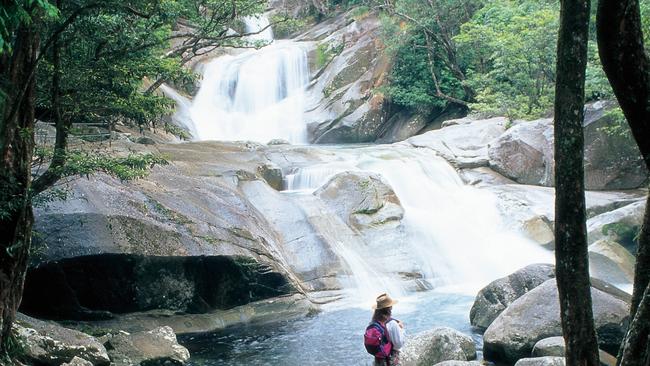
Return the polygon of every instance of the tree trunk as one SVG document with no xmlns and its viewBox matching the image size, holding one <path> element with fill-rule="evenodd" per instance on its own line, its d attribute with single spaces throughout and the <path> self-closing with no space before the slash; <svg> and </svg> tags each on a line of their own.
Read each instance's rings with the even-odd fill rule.
<svg viewBox="0 0 650 366">
<path fill-rule="evenodd" d="M 31 187 L 32 196 L 37 195 L 53 185 L 57 181 L 61 178 L 61 168 L 65 165 L 67 158 L 67 148 L 68 134 L 71 127 L 71 120 L 63 118 L 61 107 L 61 59 L 60 55 L 61 51 L 61 44 L 60 37 L 55 37 L 51 44 L 52 56 L 52 78 L 51 103 L 56 131 L 55 143 L 53 157 L 46 171 L 33 181 Z M 56 4 L 57 8 L 61 9 L 61 0 L 57 0 Z"/>
<path fill-rule="evenodd" d="M 650 170 L 650 63 L 644 49 L 639 4 L 638 0 L 599 0 L 597 16 L 597 34 L 599 54 L 603 67 L 623 112 L 631 128 L 632 132 L 647 166 Z M 640 290 L 641 294 L 645 289 L 644 285 Z"/>
<path fill-rule="evenodd" d="M 33 220 L 30 197 L 31 163 L 34 144 L 33 140 L 35 83 L 32 71 L 35 66 L 39 43 L 39 38 L 34 27 L 35 19 L 31 24 L 22 26 L 17 30 L 13 53 L 2 55 L 0 61 L 0 76 L 7 86 L 7 96 L 2 106 L 2 123 L 0 127 L 0 288 L 0 354 L 6 354 L 12 324 L 21 299 L 31 240 L 31 231 Z M 23 89 L 25 93 L 21 96 Z"/>
<path fill-rule="evenodd" d="M 555 180 L 556 194 L 555 205 L 556 277 L 559 294 L 562 326 L 566 347 L 565 354 L 567 366 L 599 366 L 597 338 L 594 327 L 588 261 L 584 188 L 583 147 L 584 90 L 587 55 L 588 29 L 590 9 L 590 0 L 563 0 L 561 4 L 560 25 L 557 56 L 557 71 L 555 105 Z"/>
<path fill-rule="evenodd" d="M 628 366 L 647 366 L 649 361 L 648 348 L 648 344 L 650 341 L 650 285 L 646 287 L 642 296 L 633 320 L 623 342 L 625 346 L 620 356 L 620 364 Z"/>
<path fill-rule="evenodd" d="M 597 16 L 597 34 L 599 54 L 603 67 L 639 148 L 648 169 L 650 170 L 650 61 L 645 53 L 638 0 L 599 0 Z M 650 321 L 646 303 L 645 316 L 638 317 L 637 311 L 641 311 L 642 303 L 647 301 L 647 290 L 650 283 L 650 197 L 648 197 L 643 225 L 640 233 L 637 253 L 631 311 L 631 323 L 629 332 L 621 346 L 618 362 L 622 365 L 647 365 L 650 361 L 650 353 L 648 349 L 648 329 L 639 332 L 640 327 L 647 326 Z M 636 324 L 641 322 L 646 324 Z"/>
</svg>

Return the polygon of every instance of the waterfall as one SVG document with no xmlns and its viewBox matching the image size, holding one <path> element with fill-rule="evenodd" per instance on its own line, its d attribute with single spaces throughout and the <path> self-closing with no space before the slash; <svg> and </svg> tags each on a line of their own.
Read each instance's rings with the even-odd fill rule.
<svg viewBox="0 0 650 366">
<path fill-rule="evenodd" d="M 309 81 L 309 72 L 306 51 L 294 42 L 286 41 L 273 41 L 273 35 L 267 17 L 244 17 L 247 33 L 261 32 L 247 37 L 250 41 L 271 43 L 258 50 L 250 50 L 234 55 L 225 55 L 217 58 L 205 65 L 201 86 L 194 100 L 189 112 L 196 133 L 194 137 L 198 140 L 250 140 L 265 143 L 272 139 L 284 139 L 294 143 L 307 143 L 306 127 L 303 117 L 305 106 L 305 88 Z"/>
<path fill-rule="evenodd" d="M 165 96 L 175 101 L 176 105 L 176 111 L 172 116 L 172 120 L 175 124 L 188 130 L 192 136 L 196 136 L 197 132 L 190 115 L 191 100 L 179 93 L 174 89 L 163 83 L 159 88 Z"/>
<path fill-rule="evenodd" d="M 413 263 L 427 281 L 438 287 L 445 286 L 451 290 L 475 294 L 478 289 L 495 279 L 507 275 L 528 264 L 553 261 L 552 254 L 518 233 L 508 230 L 497 207 L 497 199 L 491 192 L 464 184 L 454 169 L 443 159 L 426 149 L 416 149 L 391 145 L 365 148 L 337 150 L 338 160 L 304 168 L 299 168 L 287 176 L 286 187 L 295 190 L 315 190 L 335 174 L 347 170 L 364 170 L 380 174 L 393 189 L 400 200 L 405 212 L 402 221 L 408 239 L 398 244 L 409 255 L 405 262 Z M 350 259 L 342 258 L 347 262 L 357 262 L 359 257 L 367 258 L 369 253 L 360 253 L 356 246 L 347 250 L 355 253 Z M 345 255 L 346 251 L 337 251 Z"/>
</svg>

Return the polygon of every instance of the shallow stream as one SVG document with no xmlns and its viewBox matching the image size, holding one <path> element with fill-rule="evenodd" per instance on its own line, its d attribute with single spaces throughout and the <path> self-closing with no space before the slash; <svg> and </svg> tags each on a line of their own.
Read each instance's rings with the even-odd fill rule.
<svg viewBox="0 0 650 366">
<path fill-rule="evenodd" d="M 187 347 L 192 355 L 190 366 L 240 365 L 372 365 L 372 357 L 367 354 L 363 346 L 362 336 L 372 311 L 353 306 L 349 307 L 331 304 L 332 308 L 325 307 L 323 312 L 307 318 L 260 326 L 253 325 L 207 335 L 180 337 L 181 343 Z M 472 331 L 468 317 L 474 296 L 436 291 L 430 291 L 416 294 L 403 299 L 394 308 L 394 317 L 405 322 L 407 335 L 412 334 L 439 326 L 448 326 L 467 334 L 471 334 L 480 348 L 481 336 Z"/>
</svg>

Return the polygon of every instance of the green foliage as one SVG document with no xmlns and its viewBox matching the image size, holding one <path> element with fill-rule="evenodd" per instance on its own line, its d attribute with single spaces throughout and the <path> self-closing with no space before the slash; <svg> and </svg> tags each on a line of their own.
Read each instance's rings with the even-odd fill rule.
<svg viewBox="0 0 650 366">
<path fill-rule="evenodd" d="M 332 59 L 342 52 L 344 45 L 342 44 L 325 43 L 321 43 L 317 46 L 316 51 L 315 66 L 319 69 L 323 67 L 329 63 Z"/>
<path fill-rule="evenodd" d="M 312 17 L 303 17 L 295 18 L 285 14 L 274 14 L 270 19 L 273 28 L 274 38 L 281 39 L 288 38 L 292 35 L 297 33 L 303 30 L 310 24 L 314 23 L 316 20 Z"/>
<path fill-rule="evenodd" d="M 446 106 L 446 101 L 440 98 L 436 97 L 436 89 L 430 71 L 428 60 L 427 51 L 424 47 L 424 43 L 420 36 L 414 35 L 399 45 L 395 51 L 395 61 L 390 76 L 390 83 L 383 90 L 391 99 L 395 104 L 416 109 L 440 108 Z M 441 86 L 445 89 L 450 89 L 449 87 L 454 81 L 446 71 L 446 77 Z M 437 69 L 444 68 L 444 65 L 437 63 Z M 454 93 L 454 91 L 446 91 Z"/>
<path fill-rule="evenodd" d="M 455 39 L 464 58 L 470 61 L 467 84 L 477 93 L 472 109 L 478 112 L 490 115 L 505 115 L 511 118 L 522 118 L 543 115 L 551 108 L 554 96 L 555 60 L 558 25 L 558 4 L 554 1 L 525 1 L 497 0 L 488 3 L 474 15 L 470 21 L 462 25 L 460 33 Z"/>
<path fill-rule="evenodd" d="M 453 38 L 459 31 L 462 23 L 468 19 L 481 2 L 477 0 L 446 1 L 426 2 L 415 0 L 396 0 L 391 16 L 382 16 L 383 39 L 395 62 L 389 76 L 390 83 L 385 89 L 386 95 L 396 104 L 410 108 L 425 110 L 443 109 L 451 102 L 438 94 L 465 101 L 471 97 L 464 85 L 466 62 L 459 58 Z M 438 89 L 434 80 L 434 75 L 438 83 Z"/>
<path fill-rule="evenodd" d="M 140 154 L 130 154 L 125 157 L 115 157 L 103 152 L 92 152 L 81 150 L 71 150 L 66 152 L 66 164 L 58 169 L 61 177 L 80 176 L 88 176 L 97 172 L 102 172 L 118 178 L 123 181 L 127 181 L 145 177 L 153 166 L 158 165 L 164 165 L 168 164 L 167 160 L 162 156 L 150 153 Z M 34 160 L 43 161 L 48 161 L 54 156 L 53 149 L 40 147 L 35 149 Z"/>
<path fill-rule="evenodd" d="M 606 236 L 612 237 L 612 239 L 618 242 L 625 247 L 629 249 L 635 248 L 638 242 L 638 238 L 640 234 L 641 228 L 639 225 L 631 225 L 619 222 L 612 223 L 606 224 L 601 229 L 602 234 Z"/>
<path fill-rule="evenodd" d="M 58 16 L 58 9 L 46 0 L 10 0 L 3 1 L 0 10 L 0 54 L 12 51 L 13 32 L 22 24 L 32 24 L 34 17 L 54 18 Z"/>
<path fill-rule="evenodd" d="M 170 133 L 176 136 L 182 140 L 188 141 L 192 139 L 190 132 L 178 126 L 171 123 L 165 123 L 164 126 L 164 131 L 168 133 Z"/>
<path fill-rule="evenodd" d="M 439 97 L 432 79 L 432 72 L 437 76 L 442 94 L 470 102 L 471 111 L 488 116 L 504 115 L 512 119 L 533 118 L 547 115 L 551 112 L 554 99 L 555 64 L 559 14 L 559 2 L 552 0 L 475 0 L 445 1 L 395 0 L 393 8 L 382 19 L 383 37 L 388 49 L 394 56 L 394 64 L 385 93 L 394 103 L 411 108 L 430 109 L 446 106 L 449 102 Z M 586 78 L 586 100 L 608 99 L 613 97 L 609 83 L 602 70 L 597 50 L 595 26 L 596 5 L 594 5 L 590 34 L 589 55 Z M 650 0 L 640 1 L 646 47 L 650 46 Z"/>
<path fill-rule="evenodd" d="M 149 153 L 145 154 L 131 154 L 126 157 L 113 157 L 109 155 L 101 153 L 91 153 L 84 151 L 70 151 L 67 155 L 66 165 L 62 167 L 61 176 L 75 176 L 73 175 L 88 176 L 96 172 L 102 172 L 114 176 L 123 181 L 127 181 L 145 177 L 154 165 L 164 165 L 168 163 L 163 157 Z"/>
</svg>

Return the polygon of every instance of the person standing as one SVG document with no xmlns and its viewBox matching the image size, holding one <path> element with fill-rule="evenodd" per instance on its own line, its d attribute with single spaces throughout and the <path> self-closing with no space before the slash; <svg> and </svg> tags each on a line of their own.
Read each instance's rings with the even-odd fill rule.
<svg viewBox="0 0 650 366">
<path fill-rule="evenodd" d="M 374 311 L 371 324 L 378 323 L 383 327 L 387 335 L 387 340 L 392 344 L 390 356 L 385 358 L 381 358 L 375 357 L 375 366 L 400 366 L 399 353 L 404 344 L 405 336 L 404 323 L 392 317 L 392 306 L 399 302 L 391 298 L 388 294 L 385 293 L 380 295 L 376 299 L 376 303 L 373 307 Z"/>
</svg>

